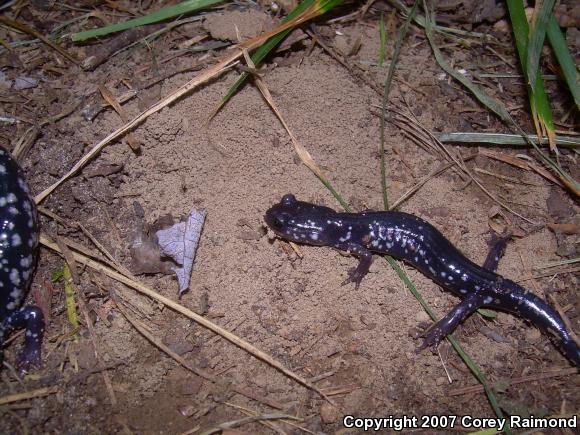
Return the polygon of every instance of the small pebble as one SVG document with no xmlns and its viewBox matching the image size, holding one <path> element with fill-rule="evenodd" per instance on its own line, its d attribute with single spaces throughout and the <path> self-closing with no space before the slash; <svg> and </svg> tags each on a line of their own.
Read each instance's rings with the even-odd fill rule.
<svg viewBox="0 0 580 435">
<path fill-rule="evenodd" d="M 319 413 L 322 420 L 324 424 L 329 424 L 333 423 L 337 421 L 339 417 L 339 410 L 334 406 L 326 402 L 321 405 Z"/>
<path fill-rule="evenodd" d="M 415 319 L 418 323 L 425 322 L 430 322 L 431 320 L 428 314 L 424 311 L 420 311 L 416 314 Z"/>
<path fill-rule="evenodd" d="M 534 328 L 530 328 L 526 333 L 526 340 L 529 342 L 536 342 L 541 339 L 541 333 L 538 329 Z"/>
</svg>

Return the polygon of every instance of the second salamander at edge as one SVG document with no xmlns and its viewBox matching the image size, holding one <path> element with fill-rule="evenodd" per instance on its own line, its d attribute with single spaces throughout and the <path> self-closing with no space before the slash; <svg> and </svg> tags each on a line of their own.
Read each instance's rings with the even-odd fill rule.
<svg viewBox="0 0 580 435">
<path fill-rule="evenodd" d="M 296 200 L 295 195 L 287 194 L 265 214 L 265 222 L 280 237 L 299 243 L 321 246 L 329 246 L 356 254 L 360 259 L 357 268 L 352 271 L 345 282 L 354 282 L 357 288 L 369 269 L 373 252 L 391 255 L 409 263 L 441 286 L 453 292 L 464 299 L 429 330 L 421 348 L 437 345 L 445 336 L 451 333 L 460 322 L 480 307 L 489 307 L 514 313 L 529 321 L 551 337 L 561 350 L 576 366 L 580 366 L 580 348 L 573 339 L 559 314 L 547 303 L 509 279 L 504 278 L 493 271 L 499 259 L 495 254 L 484 268 L 469 260 L 456 248 L 431 224 L 413 215 L 397 211 L 352 213 L 339 213 L 330 208 Z"/>
</svg>

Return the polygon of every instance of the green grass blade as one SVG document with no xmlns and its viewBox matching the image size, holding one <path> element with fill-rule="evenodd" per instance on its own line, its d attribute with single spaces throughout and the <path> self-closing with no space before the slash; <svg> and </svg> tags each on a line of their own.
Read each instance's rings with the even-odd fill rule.
<svg viewBox="0 0 580 435">
<path fill-rule="evenodd" d="M 485 375 L 474 362 L 465 352 L 457 341 L 453 336 L 447 336 L 446 338 L 474 375 L 482 385 L 492 407 L 498 418 L 504 418 L 500 407 L 494 392 L 490 386 Z M 390 264 L 404 284 L 411 292 L 428 314 L 434 321 L 439 320 L 435 314 L 411 281 L 406 272 L 402 269 L 394 258 L 390 256 L 385 256 L 386 261 Z M 348 204 L 342 197 L 333 187 L 329 181 L 320 176 L 318 177 L 347 212 L 352 211 Z M 506 433 L 511 434 L 509 426 L 506 429 Z M 394 68 L 395 62 L 391 62 L 391 68 Z M 386 192 L 383 193 L 384 198 L 387 198 Z M 383 188 L 386 189 L 386 182 Z M 383 114 L 383 124 L 384 122 L 384 112 Z"/>
<path fill-rule="evenodd" d="M 449 35 L 456 35 L 474 38 L 488 38 L 491 36 L 486 33 L 467 31 L 460 29 L 449 27 L 435 25 L 433 30 L 439 33 Z M 400 11 L 403 16 L 408 16 L 410 9 L 400 0 L 388 0 L 386 1 L 399 11 Z M 424 28 L 425 26 L 425 17 L 416 13 L 413 21 L 420 26 Z"/>
<path fill-rule="evenodd" d="M 386 32 L 383 13 L 381 13 L 379 24 L 380 49 L 379 53 L 378 66 L 382 68 L 383 66 L 384 61 L 385 57 L 386 41 Z"/>
<path fill-rule="evenodd" d="M 532 52 L 533 56 L 538 56 L 535 66 L 529 64 L 528 59 L 528 39 L 530 36 L 530 32 L 523 4 L 520 0 L 507 0 L 507 4 L 521 66 L 526 81 L 531 109 L 538 136 L 542 135 L 542 126 L 548 137 L 552 149 L 555 149 L 555 129 L 549 103 L 545 91 L 538 64 L 539 60 L 539 54 L 535 51 L 541 51 L 541 46 L 532 47 Z M 541 44 L 543 45 L 543 37 L 545 34 L 545 27 L 543 32 L 535 26 L 540 35 L 534 38 L 536 44 L 540 43 L 539 39 L 541 35 Z"/>
<path fill-rule="evenodd" d="M 524 74 L 527 72 L 526 64 L 526 60 L 525 56 L 527 43 L 528 31 L 528 23 L 524 8 L 521 0 L 508 0 L 506 1 L 508 8 L 509 14 L 518 53 Z"/>
<path fill-rule="evenodd" d="M 499 116 L 504 122 L 509 123 L 511 118 L 504 106 L 492 97 L 487 94 L 484 89 L 475 84 L 464 75 L 455 70 L 444 58 L 441 52 L 434 42 L 433 32 L 434 22 L 431 16 L 426 13 L 425 28 L 425 32 L 436 60 L 440 67 L 448 74 L 458 81 L 470 91 L 481 103 Z"/>
<path fill-rule="evenodd" d="M 529 32 L 527 50 L 527 75 L 529 79 L 530 88 L 534 89 L 536 85 L 536 78 L 539 71 L 539 62 L 546 33 L 546 29 L 554 7 L 555 0 L 545 0 L 542 2 L 537 4 L 536 7 L 540 6 L 540 10 L 535 16 L 530 28 Z"/>
<path fill-rule="evenodd" d="M 419 0 L 415 0 L 415 1 L 403 25 L 400 30 L 395 46 L 392 59 L 390 63 L 388 74 L 384 84 L 384 88 L 381 111 L 380 122 L 380 154 L 381 176 L 381 183 L 383 195 L 383 203 L 385 210 L 389 209 L 386 174 L 385 151 L 385 122 L 386 108 L 390 91 L 391 85 L 402 44 L 406 36 L 409 26 L 415 15 Z"/>
<path fill-rule="evenodd" d="M 65 297 L 65 302 L 67 313 L 67 317 L 70 324 L 72 328 L 72 332 L 74 336 L 74 340 L 77 341 L 77 337 L 76 334 L 79 328 L 79 324 L 77 311 L 76 307 L 75 290 L 72 275 L 68 264 L 65 264 L 63 268 L 64 287 Z"/>
<path fill-rule="evenodd" d="M 566 44 L 566 42 L 554 15 L 552 14 L 548 23 L 547 30 L 547 35 L 548 39 L 562 70 L 563 75 L 573 97 L 577 109 L 580 110 L 580 87 L 577 68 L 573 58 Z"/>
<path fill-rule="evenodd" d="M 282 25 L 297 17 L 309 8 L 317 4 L 321 13 L 325 13 L 342 3 L 343 0 L 305 0 L 289 13 L 281 22 Z M 254 65 L 258 66 L 261 62 L 269 53 L 276 46 L 294 29 L 290 28 L 279 33 L 272 37 L 255 51 L 251 58 Z M 211 119 L 237 91 L 241 85 L 245 82 L 250 73 L 244 72 L 228 90 L 218 105 L 213 111 L 210 117 Z"/>
<path fill-rule="evenodd" d="M 170 19 L 175 17 L 193 12 L 221 2 L 224 0 L 187 0 L 176 5 L 164 8 L 150 14 L 123 22 L 104 27 L 76 33 L 71 35 L 72 42 L 78 42 L 132 28 Z"/>
<path fill-rule="evenodd" d="M 453 133 L 440 133 L 435 135 L 439 141 L 446 143 L 479 144 L 493 145 L 515 147 L 529 147 L 530 145 L 526 139 L 520 135 L 497 133 L 481 133 L 459 132 Z M 580 148 L 580 137 L 568 136 L 556 136 L 556 144 L 563 148 L 571 148 L 573 149 Z M 540 141 L 536 135 L 529 135 L 531 140 L 543 145 L 547 145 L 547 140 L 544 138 Z"/>
<path fill-rule="evenodd" d="M 281 42 L 293 29 L 288 29 L 272 37 L 264 44 L 257 49 L 251 57 L 254 64 L 258 66 L 271 50 Z M 213 113 L 212 116 L 219 111 L 222 106 L 236 93 L 239 88 L 245 81 L 249 77 L 249 73 L 243 72 L 233 85 L 228 90 Z M 314 0 L 307 0 L 301 3 L 286 16 L 281 22 L 281 25 L 296 17 L 312 4 Z"/>
</svg>

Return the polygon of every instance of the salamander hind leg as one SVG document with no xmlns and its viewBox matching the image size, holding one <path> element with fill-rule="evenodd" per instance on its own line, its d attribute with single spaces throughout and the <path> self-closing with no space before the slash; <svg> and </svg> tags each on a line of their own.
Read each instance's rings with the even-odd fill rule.
<svg viewBox="0 0 580 435">
<path fill-rule="evenodd" d="M 507 236 L 498 236 L 492 235 L 492 239 L 488 242 L 490 249 L 482 267 L 493 272 L 496 272 L 500 259 L 502 258 L 505 252 L 507 244 L 510 239 L 512 237 L 508 234 Z"/>
<path fill-rule="evenodd" d="M 453 332 L 460 322 L 468 317 L 479 308 L 484 305 L 482 298 L 476 294 L 471 294 L 454 307 L 449 313 L 431 326 L 424 335 L 424 341 L 416 350 L 417 353 L 430 346 L 436 347 L 445 337 Z"/>
<path fill-rule="evenodd" d="M 40 365 L 41 359 L 41 345 L 45 327 L 44 316 L 41 310 L 35 306 L 27 306 L 13 313 L 5 319 L 3 327 L 5 336 L 15 329 L 19 329 L 26 328 L 24 345 L 19 356 L 17 363 L 17 368 L 20 373 L 27 372 L 31 366 L 36 366 Z"/>
</svg>

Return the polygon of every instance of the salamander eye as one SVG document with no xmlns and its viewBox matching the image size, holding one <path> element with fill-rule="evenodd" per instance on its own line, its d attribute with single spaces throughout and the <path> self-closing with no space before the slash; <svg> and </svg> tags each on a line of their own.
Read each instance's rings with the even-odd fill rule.
<svg viewBox="0 0 580 435">
<path fill-rule="evenodd" d="M 271 222 L 274 229 L 279 230 L 283 229 L 284 223 L 280 218 L 276 217 L 274 217 Z"/>
<path fill-rule="evenodd" d="M 294 195 L 292 194 L 287 194 L 282 197 L 281 203 L 285 205 L 290 205 L 296 202 L 296 199 Z"/>
</svg>

